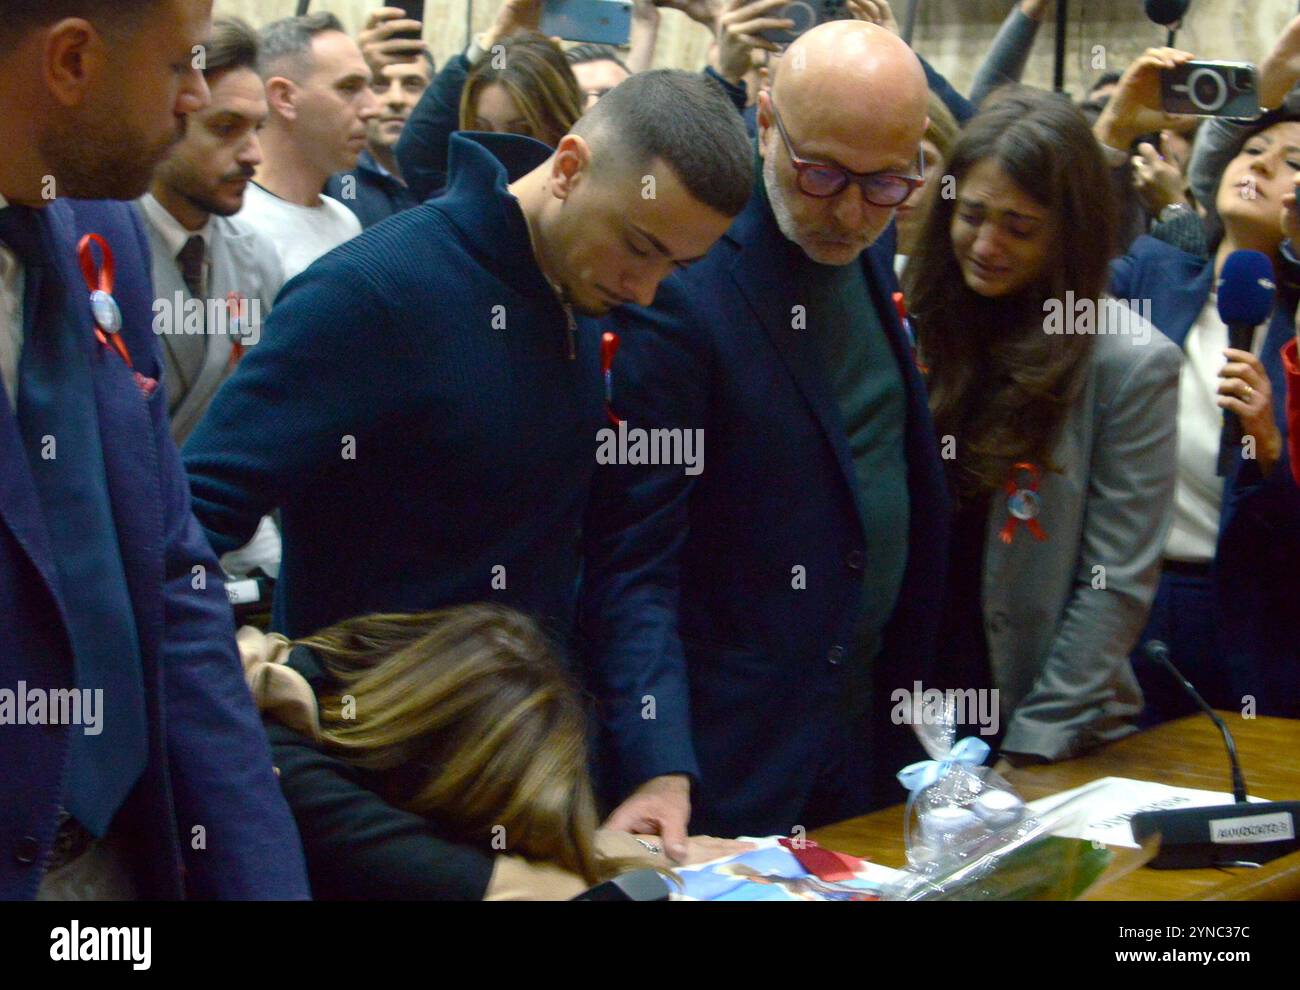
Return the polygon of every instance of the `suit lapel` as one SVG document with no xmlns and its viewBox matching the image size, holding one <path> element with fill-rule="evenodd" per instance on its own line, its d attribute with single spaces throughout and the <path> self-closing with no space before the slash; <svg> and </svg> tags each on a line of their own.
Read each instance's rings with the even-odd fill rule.
<svg viewBox="0 0 1300 990">
<path fill-rule="evenodd" d="M 1167 319 L 1157 327 L 1182 350 L 1184 346 L 1187 335 L 1204 308 L 1213 285 L 1213 261 L 1203 264 L 1201 271 L 1189 280 L 1175 285 L 1164 283 L 1159 288 L 1168 296 Z"/>
<path fill-rule="evenodd" d="M 764 197 L 756 194 L 735 226 L 733 234 L 741 249 L 731 271 L 731 275 L 799 389 L 834 453 L 844 479 L 856 497 L 857 480 L 841 417 L 806 321 L 807 301 L 795 276 L 801 264 L 801 250 L 780 233 Z M 805 319 L 796 323 L 796 306 L 801 306 Z M 785 273 L 785 277 L 773 276 L 778 272 Z"/>
<path fill-rule="evenodd" d="M 3 401 L 0 410 L 0 517 L 34 565 L 59 609 L 62 620 L 66 625 L 55 562 L 44 515 L 17 419 L 8 401 Z M 55 291 L 48 281 L 52 275 L 39 266 L 33 266 L 25 272 L 26 280 L 23 301 L 23 312 L 18 315 L 24 321 L 25 335 L 32 332 L 32 321 L 28 316 L 34 313 L 42 292 Z M 49 237 L 50 231 L 46 228 L 43 235 Z"/>
<path fill-rule="evenodd" d="M 162 620 L 165 538 L 159 480 L 161 473 L 149 403 L 162 403 L 161 390 L 146 400 L 125 362 L 115 352 L 96 343 L 89 305 L 72 305 L 68 318 L 76 320 L 78 337 L 89 348 L 99 436 L 114 528 L 135 617 L 139 644 L 146 663 L 162 629 Z M 152 278 L 130 278 L 130 273 L 150 273 L 147 259 L 139 249 L 144 243 L 131 237 L 133 232 L 114 215 L 105 214 L 99 204 L 81 203 L 75 215 L 75 229 L 68 232 L 72 243 L 81 233 L 96 232 L 108 242 L 116 260 L 118 276 L 115 294 L 123 315 L 124 333 L 136 368 L 149 375 L 153 363 L 146 347 L 151 344 Z M 65 280 L 75 287 L 81 285 L 71 252 L 61 256 Z"/>
<path fill-rule="evenodd" d="M 54 560 L 38 495 L 31 474 L 17 420 L 6 401 L 0 409 L 0 522 L 7 527 L 39 573 L 53 598 L 60 601 Z"/>
</svg>

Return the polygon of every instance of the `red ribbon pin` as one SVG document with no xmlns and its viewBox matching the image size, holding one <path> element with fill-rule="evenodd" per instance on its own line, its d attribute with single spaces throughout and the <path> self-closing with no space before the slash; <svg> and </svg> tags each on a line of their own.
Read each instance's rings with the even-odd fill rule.
<svg viewBox="0 0 1300 990">
<path fill-rule="evenodd" d="M 121 311 L 112 294 L 114 284 L 115 266 L 112 252 L 106 241 L 98 234 L 90 233 L 83 236 L 77 246 L 78 260 L 90 295 L 89 300 L 95 327 L 95 335 L 101 346 L 114 350 L 132 372 L 133 377 L 143 397 L 148 398 L 158 386 L 156 379 L 149 378 L 136 371 L 125 343 L 120 334 L 123 322 Z M 101 260 L 97 261 L 94 250 L 97 246 Z"/>
<path fill-rule="evenodd" d="M 1023 462 L 1014 465 L 1004 486 L 1007 494 L 1008 516 L 1007 521 L 999 535 L 1004 544 L 1011 544 L 1018 523 L 1022 522 L 1036 540 L 1044 541 L 1047 537 L 1037 518 L 1041 511 L 1041 497 L 1038 493 L 1041 476 L 1041 470 L 1033 463 Z M 1023 475 L 1029 475 L 1029 487 L 1022 487 L 1020 482 Z"/>
</svg>

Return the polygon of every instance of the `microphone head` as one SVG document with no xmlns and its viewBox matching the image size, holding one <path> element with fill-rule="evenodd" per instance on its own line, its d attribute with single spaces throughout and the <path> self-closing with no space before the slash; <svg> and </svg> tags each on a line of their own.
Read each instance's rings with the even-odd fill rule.
<svg viewBox="0 0 1300 990">
<path fill-rule="evenodd" d="M 1180 21 L 1186 13 L 1190 4 L 1190 0 L 1145 0 L 1144 5 L 1145 12 L 1148 18 L 1157 24 L 1164 26 L 1170 26 Z"/>
<path fill-rule="evenodd" d="M 1231 253 L 1225 260 L 1218 283 L 1218 313 L 1225 324 L 1255 326 L 1268 319 L 1273 309 L 1276 291 L 1273 267 L 1269 258 L 1261 252 L 1250 250 L 1239 250 Z"/>
<path fill-rule="evenodd" d="M 1169 659 L 1169 651 L 1167 646 L 1163 641 L 1157 640 L 1150 640 L 1145 644 L 1144 651 L 1149 659 L 1158 664 L 1163 665 L 1167 664 Z"/>
</svg>

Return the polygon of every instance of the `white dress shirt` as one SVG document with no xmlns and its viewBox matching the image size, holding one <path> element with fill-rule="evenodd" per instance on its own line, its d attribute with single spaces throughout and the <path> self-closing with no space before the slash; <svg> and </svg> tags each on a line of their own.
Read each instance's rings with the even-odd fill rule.
<svg viewBox="0 0 1300 990">
<path fill-rule="evenodd" d="M 8 246 L 0 241 L 0 378 L 12 411 L 17 412 L 18 368 L 24 336 L 23 306 L 24 302 L 25 270 L 20 260 Z M 0 209 L 8 208 L 8 201 L 0 194 Z"/>
<path fill-rule="evenodd" d="M 1178 467 L 1172 523 L 1165 550 L 1165 558 L 1183 562 L 1208 563 L 1215 555 L 1225 480 L 1217 475 L 1216 468 L 1224 412 L 1217 404 L 1220 371 L 1226 362 L 1222 351 L 1229 345 L 1228 329 L 1218 315 L 1216 293 L 1211 292 L 1205 307 L 1189 331 L 1184 344 L 1185 359 L 1180 374 L 1178 422 Z M 1267 331 L 1266 322 L 1256 328 L 1252 343 L 1252 353 L 1258 354 Z"/>
<path fill-rule="evenodd" d="M 178 256 L 191 237 L 199 236 L 204 240 L 205 252 L 205 270 L 210 263 L 212 222 L 210 217 L 200 230 L 191 231 L 187 229 L 150 193 L 145 193 L 139 201 L 148 221 L 153 225 L 168 248 L 172 259 L 179 265 Z"/>
</svg>

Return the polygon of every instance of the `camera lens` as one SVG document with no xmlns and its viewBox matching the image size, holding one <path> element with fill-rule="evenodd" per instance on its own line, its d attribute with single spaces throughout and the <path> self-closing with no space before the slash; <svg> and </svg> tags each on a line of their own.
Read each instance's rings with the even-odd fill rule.
<svg viewBox="0 0 1300 990">
<path fill-rule="evenodd" d="M 1213 113 L 1224 105 L 1228 96 L 1226 82 L 1220 74 L 1209 68 L 1201 67 L 1192 73 L 1188 81 L 1188 93 L 1193 104 L 1204 113 Z"/>
</svg>

